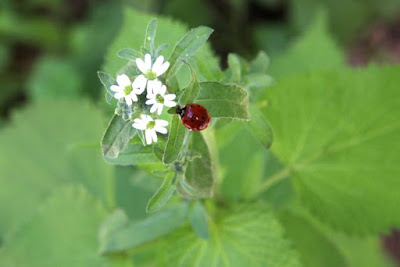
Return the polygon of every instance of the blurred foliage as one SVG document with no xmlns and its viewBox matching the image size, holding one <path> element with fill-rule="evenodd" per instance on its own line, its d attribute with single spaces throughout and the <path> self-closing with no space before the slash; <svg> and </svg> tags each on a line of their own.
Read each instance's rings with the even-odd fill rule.
<svg viewBox="0 0 400 267">
<path fill-rule="evenodd" d="M 379 234 L 399 225 L 398 200 L 395 190 L 398 186 L 398 105 L 398 67 L 370 67 L 365 70 L 349 70 L 345 65 L 345 48 L 376 20 L 391 21 L 400 9 L 399 1 L 268 0 L 194 1 L 174 0 L 122 1 L 126 5 L 137 8 L 122 10 L 121 1 L 74 1 L 27 0 L 22 2 L 6 0 L 0 3 L 0 77 L 2 84 L 0 91 L 0 216 L 0 266 L 40 266 L 56 264 L 62 266 L 141 266 L 174 265 L 174 262 L 239 266 L 251 263 L 256 266 L 296 266 L 301 263 L 305 266 L 393 266 L 383 252 Z M 156 13 L 169 15 L 161 18 L 156 43 L 171 43 L 164 55 L 169 56 L 174 45 L 188 28 L 203 24 L 217 29 L 210 42 L 191 60 L 201 80 L 238 81 L 249 90 L 252 108 L 258 109 L 275 134 L 271 152 L 261 145 L 259 137 L 251 134 L 248 125 L 222 120 L 215 123 L 215 141 L 210 132 L 205 134 L 206 143 L 214 143 L 210 152 L 215 164 L 218 181 L 215 201 L 204 201 L 209 233 L 209 240 L 199 238 L 187 222 L 174 231 L 160 222 L 154 231 L 168 235 L 151 239 L 143 234 L 142 243 L 121 253 L 100 256 L 98 229 L 117 207 L 126 214 L 124 220 L 136 231 L 151 218 L 145 213 L 146 203 L 161 183 L 157 173 L 149 174 L 155 167 L 150 164 L 134 167 L 110 166 L 101 157 L 99 140 L 106 123 L 104 113 L 113 110 L 105 106 L 104 94 L 95 72 L 103 67 L 113 75 L 128 62 L 115 56 L 120 48 L 137 47 L 142 43 L 146 24 Z M 267 71 L 267 57 L 262 62 L 262 85 L 251 87 L 248 82 L 255 78 L 251 71 L 256 65 L 248 62 L 261 48 L 273 58 Z M 345 144 L 350 139 L 349 149 L 329 154 L 328 150 L 335 144 Z M 312 161 L 299 163 L 298 156 L 311 156 L 321 150 L 326 153 Z M 182 84 L 188 84 L 189 69 L 182 68 Z M 128 231 L 123 242 L 135 240 L 135 233 Z M 273 82 L 268 73 L 276 78 L 276 87 L 269 88 Z M 179 201 L 172 199 L 172 208 Z"/>
</svg>

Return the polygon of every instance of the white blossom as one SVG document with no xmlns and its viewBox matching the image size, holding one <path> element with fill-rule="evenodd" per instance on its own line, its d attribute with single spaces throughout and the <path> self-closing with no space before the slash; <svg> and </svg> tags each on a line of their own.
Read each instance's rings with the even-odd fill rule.
<svg viewBox="0 0 400 267">
<path fill-rule="evenodd" d="M 136 64 L 138 68 L 142 73 L 143 74 L 139 75 L 137 79 L 140 79 L 141 84 L 140 85 L 144 87 L 148 86 L 147 87 L 147 94 L 153 94 L 153 88 L 158 81 L 157 78 L 166 72 L 170 65 L 171 64 L 167 61 L 164 62 L 164 58 L 163 56 L 159 56 L 155 61 L 152 65 L 152 63 L 150 54 L 146 54 L 144 58 L 144 62 L 141 58 L 136 58 Z"/>
<path fill-rule="evenodd" d="M 145 131 L 145 136 L 146 144 L 150 145 L 153 142 L 157 142 L 158 138 L 157 139 L 157 134 L 156 132 L 163 134 L 167 134 L 168 130 L 167 132 L 166 126 L 168 126 L 168 121 L 156 119 L 155 121 L 151 116 L 143 114 L 142 114 L 140 118 L 138 118 L 134 119 L 134 123 L 131 125 L 135 128 L 139 130 Z"/>
<path fill-rule="evenodd" d="M 116 80 L 118 85 L 113 85 L 109 88 L 114 92 L 115 92 L 114 96 L 116 99 L 120 99 L 124 98 L 126 102 L 126 104 L 130 106 L 134 102 L 138 101 L 137 94 L 140 94 L 139 93 L 141 89 L 143 93 L 144 87 L 142 90 L 140 86 L 142 85 L 137 82 L 131 83 L 131 82 L 128 76 L 124 74 L 120 75 L 118 75 Z"/>
<path fill-rule="evenodd" d="M 171 107 L 177 106 L 175 101 L 172 101 L 176 98 L 176 94 L 165 94 L 167 89 L 167 87 L 160 82 L 159 81 L 153 85 L 153 94 L 147 94 L 148 101 L 147 99 L 146 104 L 148 105 L 152 105 L 150 112 L 153 113 L 157 111 L 158 115 L 161 115 L 164 106 Z"/>
</svg>

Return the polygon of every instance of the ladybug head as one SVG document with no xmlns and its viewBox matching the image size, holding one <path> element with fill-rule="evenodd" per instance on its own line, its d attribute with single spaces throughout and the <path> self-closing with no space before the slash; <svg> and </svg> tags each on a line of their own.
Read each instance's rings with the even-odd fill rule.
<svg viewBox="0 0 400 267">
<path fill-rule="evenodd" d="M 182 107 L 182 108 L 179 106 L 177 106 L 176 113 L 181 117 L 185 115 L 186 107 L 187 106 Z"/>
</svg>

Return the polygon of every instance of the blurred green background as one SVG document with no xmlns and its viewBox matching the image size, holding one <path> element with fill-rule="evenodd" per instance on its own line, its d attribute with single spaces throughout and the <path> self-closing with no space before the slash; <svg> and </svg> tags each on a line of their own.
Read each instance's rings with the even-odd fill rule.
<svg viewBox="0 0 400 267">
<path fill-rule="evenodd" d="M 95 227 L 96 216 L 103 218 L 107 211 L 93 198 L 88 202 L 98 210 L 75 215 L 73 210 L 89 204 L 75 200 L 89 198 L 85 189 L 73 190 L 67 187 L 48 200 L 47 195 L 53 187 L 63 184 L 81 184 L 99 199 L 113 207 L 115 203 L 124 209 L 133 221 L 144 217 L 144 206 L 159 182 L 145 181 L 147 174 L 134 168 L 111 167 L 104 163 L 97 145 L 111 111 L 104 105 L 104 91 L 95 72 L 102 69 L 104 57 L 123 24 L 123 7 L 129 6 L 143 13 L 168 16 L 191 27 L 206 25 L 216 29 L 210 40 L 212 49 L 219 58 L 221 67 L 226 68 L 228 53 L 236 53 L 247 59 L 253 59 L 261 49 L 270 56 L 272 63 L 276 58 L 284 59 L 294 41 L 308 34 L 318 14 L 324 13 L 327 19 L 326 36 L 344 57 L 347 65 L 354 67 L 362 67 L 369 63 L 392 64 L 400 61 L 400 0 L 180 0 L 118 1 L 72 0 L 1 0 L 0 5 L 0 150 L 0 175 L 3 181 L 0 203 L 0 241 L 17 230 L 13 228 L 16 222 L 29 217 L 45 197 L 49 203 L 44 209 L 49 218 L 63 208 L 64 220 L 73 224 L 69 215 L 88 217 L 86 228 Z M 337 242 L 346 243 L 345 247 L 353 249 L 349 260 L 353 266 L 378 266 L 365 251 L 384 251 L 384 256 L 400 263 L 400 231 L 394 230 L 386 235 L 360 240 L 351 240 L 339 235 L 331 238 Z M 35 240 L 40 243 L 40 233 L 47 231 L 50 223 L 37 220 L 28 234 L 19 234 L 17 238 Z M 102 187 L 114 182 L 112 177 L 117 177 L 112 192 L 101 192 Z M 248 149 L 246 136 L 237 138 L 238 145 Z M 301 226 L 302 219 L 283 216 L 283 222 L 289 223 L 296 219 Z M 58 202 L 60 198 L 71 200 L 75 206 L 69 206 Z M 30 253 L 20 247 L 11 252 L 16 255 Z M 61 234 L 59 238 L 68 235 L 59 224 L 59 229 L 51 229 Z M 88 237 L 84 242 L 97 244 L 97 237 Z M 17 159 L 14 165 L 5 164 L 7 158 Z M 315 46 L 324 45 L 320 38 L 315 37 Z M 77 247 L 75 253 L 83 253 L 85 246 Z M 65 153 L 65 144 L 70 145 L 69 152 Z M 19 266 L 29 266 L 22 259 Z M 230 150 L 226 149 L 221 152 L 229 155 Z M 91 150 L 86 147 L 95 147 L 95 153 Z M 50 252 L 53 244 L 47 244 Z M 96 266 L 104 264 L 100 260 Z M 274 69 L 279 69 L 279 62 Z M 49 116 L 52 111 L 55 116 Z"/>
</svg>

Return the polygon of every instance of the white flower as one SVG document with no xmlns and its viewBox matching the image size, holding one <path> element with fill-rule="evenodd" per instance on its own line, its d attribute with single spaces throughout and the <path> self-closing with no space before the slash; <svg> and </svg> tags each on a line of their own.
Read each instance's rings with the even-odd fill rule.
<svg viewBox="0 0 400 267">
<path fill-rule="evenodd" d="M 140 118 L 138 118 L 134 119 L 134 123 L 131 125 L 135 128 L 139 130 L 144 130 L 145 132 L 145 136 L 146 142 L 149 146 L 152 142 L 157 142 L 157 136 L 156 132 L 158 132 L 162 134 L 167 134 L 167 129 L 165 128 L 168 124 L 168 121 L 162 120 L 157 120 L 159 119 L 154 120 L 150 117 L 152 116 L 142 114 Z"/>
<path fill-rule="evenodd" d="M 114 92 L 115 92 L 114 96 L 116 99 L 120 99 L 124 98 L 126 102 L 129 107 L 134 102 L 138 101 L 137 94 L 140 94 L 141 86 L 142 85 L 137 82 L 131 83 L 131 82 L 128 76 L 124 74 L 120 75 L 118 75 L 116 80 L 117 80 L 118 85 L 113 85 L 109 88 Z M 142 91 L 142 93 L 144 89 L 143 87 Z"/>
<path fill-rule="evenodd" d="M 158 80 L 158 82 L 154 84 L 153 90 L 153 94 L 148 94 L 147 96 L 148 100 L 146 102 L 147 105 L 152 105 L 150 112 L 153 113 L 158 110 L 158 115 L 161 115 L 164 106 L 171 107 L 177 106 L 175 101 L 172 101 L 176 98 L 176 94 L 165 94 L 166 92 L 167 87 L 160 82 Z"/>
<path fill-rule="evenodd" d="M 138 79 L 140 76 L 141 85 L 145 87 L 147 82 L 147 94 L 153 94 L 153 91 L 154 83 L 158 81 L 157 78 L 158 77 L 165 73 L 170 65 L 171 64 L 167 61 L 164 62 L 164 56 L 159 56 L 155 61 L 153 65 L 151 59 L 151 54 L 146 54 L 144 58 L 144 62 L 141 58 L 136 58 L 136 64 L 139 69 L 143 74 L 138 76 Z"/>
</svg>

